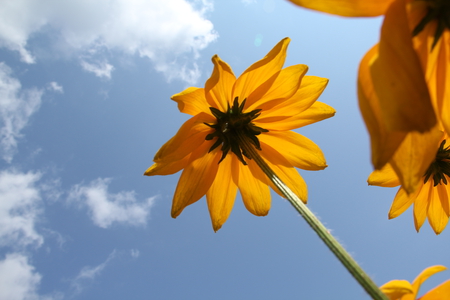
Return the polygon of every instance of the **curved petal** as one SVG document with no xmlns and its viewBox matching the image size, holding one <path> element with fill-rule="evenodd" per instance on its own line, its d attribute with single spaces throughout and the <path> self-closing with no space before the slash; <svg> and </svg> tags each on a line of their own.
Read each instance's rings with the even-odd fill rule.
<svg viewBox="0 0 450 300">
<path fill-rule="evenodd" d="M 276 99 L 266 103 L 263 105 L 257 107 L 262 109 L 260 118 L 277 117 L 275 116 L 291 117 L 296 116 L 311 107 L 315 101 L 319 98 L 328 83 L 329 79 L 313 76 L 304 76 L 299 87 L 291 97 L 287 99 Z"/>
<path fill-rule="evenodd" d="M 274 131 L 273 131 L 259 135 L 259 140 L 264 143 L 269 145 L 286 159 L 292 166 L 306 170 L 324 170 L 327 166 L 325 158 L 320 148 L 312 141 L 304 136 L 292 131 L 284 131 L 280 132 Z"/>
<path fill-rule="evenodd" d="M 183 159 L 165 163 L 155 163 L 145 171 L 144 175 L 148 176 L 159 175 L 168 175 L 176 173 L 185 168 L 189 161 L 190 157 L 190 155 L 186 155 Z"/>
<path fill-rule="evenodd" d="M 445 282 L 434 288 L 428 292 L 420 298 L 417 300 L 450 300 L 450 280 L 445 281 Z"/>
<path fill-rule="evenodd" d="M 401 184 L 394 170 L 390 164 L 386 164 L 381 170 L 376 170 L 372 172 L 369 176 L 368 180 L 368 184 L 371 185 L 379 186 L 384 187 L 395 187 Z"/>
<path fill-rule="evenodd" d="M 245 110 L 250 111 L 256 109 L 262 109 L 262 111 L 268 110 L 279 103 L 283 103 L 285 100 L 290 98 L 297 93 L 302 84 L 302 80 L 308 69 L 308 66 L 300 64 L 282 69 L 277 75 L 275 80 L 267 91 L 264 84 L 258 87 L 252 94 L 255 98 L 260 89 L 262 95 L 258 96 L 258 100 L 254 102 Z"/>
<path fill-rule="evenodd" d="M 220 157 L 221 157 L 221 151 L 216 148 L 213 152 L 208 152 L 210 146 L 209 143 L 202 143 L 192 154 L 190 160 L 181 175 L 174 195 L 171 214 L 173 218 L 176 218 L 182 211 L 185 207 L 199 200 L 203 196 L 204 196 L 211 186 L 214 180 L 218 170 Z"/>
<path fill-rule="evenodd" d="M 408 193 L 412 193 L 423 179 L 424 174 L 434 160 L 443 134 L 443 132 L 436 127 L 426 133 L 413 132 L 409 132 L 390 161 L 390 163 L 396 172 L 402 186 Z"/>
<path fill-rule="evenodd" d="M 366 17 L 377 16 L 381 15 L 385 13 L 388 7 L 394 0 L 288 0 L 293 3 L 303 7 L 311 9 L 336 15 L 351 17 Z"/>
<path fill-rule="evenodd" d="M 204 124 L 204 122 L 211 123 L 215 122 L 214 118 L 204 113 L 201 113 L 191 118 L 183 124 L 175 136 L 173 137 L 159 149 L 154 158 L 154 162 L 159 163 L 170 163 L 182 159 L 196 149 L 198 145 L 203 143 L 207 134 L 211 133 L 213 130 Z"/>
<path fill-rule="evenodd" d="M 413 288 L 411 284 L 407 281 L 405 280 L 393 280 L 386 283 L 380 287 L 380 289 L 389 299 L 393 300 L 402 299 L 403 296 L 409 294 L 413 294 Z"/>
<path fill-rule="evenodd" d="M 232 170 L 239 168 L 238 161 L 234 155 L 227 155 L 224 160 L 220 162 L 216 176 L 211 186 L 206 194 L 207 203 L 214 231 L 218 231 L 226 221 L 228 218 L 234 205 L 237 192 L 237 184 L 233 181 Z"/>
<path fill-rule="evenodd" d="M 236 79 L 234 74 L 231 68 L 227 63 L 223 61 L 216 55 L 212 56 L 212 61 L 214 65 L 214 68 L 210 78 L 206 81 L 205 86 L 205 95 L 208 103 L 210 107 L 216 108 L 222 111 L 227 111 L 228 105 L 232 103 L 233 100 L 231 96 L 232 89 Z"/>
<path fill-rule="evenodd" d="M 298 128 L 315 123 L 334 116 L 336 112 L 335 109 L 328 105 L 318 101 L 315 101 L 313 105 L 303 112 L 295 116 L 289 117 L 282 116 L 272 117 L 259 117 L 252 122 L 257 126 L 264 128 L 270 131 L 272 130 L 277 131 L 285 131 L 294 129 Z"/>
<path fill-rule="evenodd" d="M 371 143 L 371 149 L 372 163 L 376 169 L 381 169 L 392 157 L 406 135 L 406 132 L 392 131 L 388 131 L 383 116 L 378 97 L 374 90 L 370 68 L 374 60 L 376 60 L 378 56 L 378 46 L 376 45 L 366 53 L 359 66 L 358 79 L 358 97 L 360 110 L 370 135 Z"/>
<path fill-rule="evenodd" d="M 416 194 L 412 194 L 408 196 L 406 192 L 403 188 L 399 188 L 399 189 L 395 197 L 388 214 L 388 219 L 392 219 L 397 217 L 407 210 L 414 202 L 416 195 Z M 420 191 L 420 187 L 416 192 L 417 193 Z"/>
<path fill-rule="evenodd" d="M 420 132 L 424 132 L 430 129 L 436 124 L 436 120 L 424 74 L 418 57 L 414 49 L 406 11 L 406 4 L 404 0 L 398 0 L 393 2 L 387 11 L 383 24 L 380 38 L 378 59 L 374 61 L 370 69 L 372 75 L 374 87 L 380 102 L 380 106 L 383 113 L 383 119 L 387 129 L 392 130 L 411 131 L 416 130 Z"/>
<path fill-rule="evenodd" d="M 435 265 L 437 266 L 432 266 L 427 268 L 418 275 L 414 280 L 412 284 L 415 294 L 413 300 L 416 297 L 420 287 L 429 277 L 439 272 L 441 272 L 447 269 L 446 267 L 439 265 Z"/>
<path fill-rule="evenodd" d="M 430 189 L 430 196 L 428 208 L 427 213 L 428 221 L 436 234 L 440 234 L 445 228 L 447 224 L 449 219 L 448 212 L 448 198 L 446 189 L 445 185 L 439 184 L 437 186 Z"/>
<path fill-rule="evenodd" d="M 283 156 L 271 147 L 265 143 L 261 143 L 262 152 L 259 152 L 268 165 L 279 178 L 285 184 L 306 204 L 308 196 L 307 190 L 307 186 L 304 180 L 297 171 Z M 269 183 L 273 190 L 283 197 L 285 197 L 274 184 L 270 180 Z"/>
<path fill-rule="evenodd" d="M 271 199 L 270 192 L 265 174 L 264 174 L 253 160 L 247 160 L 248 166 L 240 165 L 239 166 L 238 185 L 242 198 L 244 204 L 248 211 L 257 216 L 264 216 L 268 214 L 271 206 Z"/>
<path fill-rule="evenodd" d="M 209 114 L 211 114 L 209 108 L 210 106 L 207 101 L 205 97 L 205 92 L 203 88 L 190 87 L 180 93 L 176 94 L 170 98 L 176 102 L 177 102 L 180 112 L 192 115 L 196 115 L 202 112 Z"/>
<path fill-rule="evenodd" d="M 264 58 L 258 61 L 245 70 L 243 74 L 237 79 L 233 88 L 233 97 L 231 98 L 239 97 L 240 102 L 247 98 L 246 107 L 250 107 L 255 101 L 259 100 L 262 95 L 269 90 L 273 83 L 276 79 L 285 62 L 287 48 L 290 41 L 290 38 L 285 38 L 278 43 Z M 257 88 L 264 84 L 264 88 Z"/>
<path fill-rule="evenodd" d="M 432 195 L 432 191 L 433 187 L 430 180 L 428 182 L 422 185 L 422 187 L 417 195 L 414 200 L 414 211 L 413 209 L 414 216 L 414 220 L 416 231 L 419 231 L 425 220 L 427 216 L 428 205 L 429 203 L 430 198 Z"/>
</svg>

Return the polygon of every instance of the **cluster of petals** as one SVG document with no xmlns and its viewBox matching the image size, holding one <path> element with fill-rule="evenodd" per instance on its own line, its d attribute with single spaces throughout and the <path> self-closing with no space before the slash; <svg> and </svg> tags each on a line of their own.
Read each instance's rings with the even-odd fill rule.
<svg viewBox="0 0 450 300">
<path fill-rule="evenodd" d="M 438 286 L 427 292 L 421 297 L 417 298 L 420 287 L 429 277 L 439 272 L 446 270 L 445 266 L 435 265 L 437 266 L 428 267 L 417 276 L 411 284 L 405 280 L 393 280 L 387 283 L 380 287 L 380 290 L 391 300 L 450 300 L 450 280 L 448 280 Z"/>
<path fill-rule="evenodd" d="M 277 189 L 252 159 L 246 159 L 247 166 L 241 163 L 235 154 L 230 151 L 221 162 L 222 155 L 221 146 L 210 150 L 217 138 L 206 141 L 206 137 L 214 132 L 213 127 L 205 125 L 218 123 L 210 109 L 211 107 L 225 113 L 237 96 L 240 104 L 245 99 L 244 113 L 259 109 L 261 114 L 253 121 L 253 125 L 269 130 L 258 135 L 261 149 L 258 153 L 279 177 L 306 203 L 307 197 L 307 187 L 303 179 L 295 168 L 310 170 L 320 170 L 326 168 L 326 161 L 320 148 L 309 139 L 291 130 L 334 116 L 335 110 L 326 104 L 316 101 L 326 87 L 328 79 L 305 75 L 308 69 L 306 65 L 295 65 L 283 68 L 290 39 L 286 38 L 281 41 L 262 59 L 253 64 L 237 78 L 228 64 L 223 61 L 216 55 L 212 58 L 214 69 L 204 88 L 191 87 L 178 94 L 172 95 L 172 100 L 176 101 L 180 112 L 193 116 L 182 125 L 177 134 L 164 144 L 154 157 L 154 164 L 146 171 L 144 175 L 168 175 L 183 170 L 174 194 L 172 206 L 172 217 L 176 217 L 189 205 L 200 200 L 205 194 L 213 228 L 216 232 L 226 221 L 232 209 L 238 190 L 247 209 L 254 215 L 263 216 L 269 212 L 271 199 L 269 186 L 279 194 Z"/>
<path fill-rule="evenodd" d="M 385 176 L 384 180 L 369 180 L 370 184 L 385 186 L 387 184 L 377 184 L 378 181 L 385 182 L 395 177 L 397 185 L 401 183 L 401 188 L 388 215 L 392 218 L 405 210 L 411 203 L 415 203 L 414 212 L 416 229 L 420 228 L 427 215 L 435 232 L 440 232 L 448 221 L 448 191 L 447 186 L 424 184 L 424 174 L 434 160 L 441 140 L 445 134 L 450 132 L 450 30 L 445 28 L 437 40 L 438 20 L 430 20 L 419 32 L 413 33 L 433 5 L 449 5 L 440 0 L 291 0 L 291 2 L 315 10 L 348 17 L 366 17 L 384 15 L 379 43 L 369 50 L 361 61 L 358 76 L 358 94 L 360 109 L 371 137 L 372 162 L 376 170 L 376 176 Z"/>
</svg>

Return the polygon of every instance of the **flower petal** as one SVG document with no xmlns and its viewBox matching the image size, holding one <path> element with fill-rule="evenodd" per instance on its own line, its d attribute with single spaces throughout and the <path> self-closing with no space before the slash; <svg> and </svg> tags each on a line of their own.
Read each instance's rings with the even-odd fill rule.
<svg viewBox="0 0 450 300">
<path fill-rule="evenodd" d="M 450 300 L 450 280 L 445 281 L 445 282 L 434 288 L 421 297 L 416 300 Z"/>
<path fill-rule="evenodd" d="M 271 200 L 270 191 L 268 185 L 268 180 L 266 176 L 253 160 L 247 160 L 248 166 L 240 165 L 239 167 L 238 184 L 243 202 L 248 211 L 257 216 L 264 216 L 268 214 L 271 206 Z"/>
<path fill-rule="evenodd" d="M 394 0 L 288 0 L 293 3 L 303 7 L 319 11 L 342 16 L 353 17 L 363 17 L 378 16 L 384 14 L 390 4 Z"/>
<path fill-rule="evenodd" d="M 259 138 L 262 143 L 268 144 L 285 158 L 292 166 L 306 170 L 322 170 L 327 167 L 325 158 L 320 148 L 313 142 L 304 136 L 292 131 L 273 131 L 259 135 Z"/>
<path fill-rule="evenodd" d="M 371 185 L 379 186 L 384 187 L 395 187 L 401 184 L 394 170 L 390 164 L 386 164 L 381 170 L 376 170 L 371 173 L 368 179 L 368 184 Z"/>
<path fill-rule="evenodd" d="M 447 193 L 446 186 L 442 184 L 438 184 L 437 186 L 430 189 L 430 196 L 427 213 L 428 221 L 436 234 L 440 234 L 445 228 L 447 224 L 449 219 L 448 212 L 448 198 Z"/>
<path fill-rule="evenodd" d="M 208 103 L 210 107 L 216 108 L 222 111 L 222 112 L 227 111 L 228 107 L 233 101 L 231 95 L 232 89 L 236 79 L 234 74 L 231 68 L 227 63 L 223 61 L 216 55 L 212 56 L 212 61 L 214 65 L 214 68 L 210 78 L 206 81 L 205 86 L 205 95 Z"/>
<path fill-rule="evenodd" d="M 255 101 L 259 100 L 262 94 L 269 90 L 273 83 L 276 79 L 285 62 L 287 48 L 290 41 L 290 38 L 285 38 L 278 43 L 264 58 L 258 61 L 245 70 L 243 74 L 237 79 L 233 89 L 233 99 L 238 96 L 241 101 L 247 98 L 246 107 L 250 107 Z M 264 89 L 260 88 L 257 92 L 252 95 L 251 94 L 259 88 L 264 83 Z"/>
<path fill-rule="evenodd" d="M 414 201 L 417 193 L 420 191 L 420 187 L 416 190 L 415 194 L 410 194 L 409 196 L 403 188 L 399 188 L 399 189 L 394 199 L 389 212 L 388 214 L 388 218 L 391 219 L 398 217 L 400 215 L 409 208 Z"/>
<path fill-rule="evenodd" d="M 388 130 L 385 123 L 377 94 L 375 93 L 372 78 L 370 71 L 370 67 L 375 59 L 377 59 L 378 51 L 378 45 L 376 45 L 366 53 L 359 66 L 358 81 L 358 94 L 359 106 L 367 128 L 369 132 L 371 141 L 371 149 L 372 163 L 376 169 L 381 169 L 392 157 L 406 135 L 406 132 L 394 131 Z"/>
<path fill-rule="evenodd" d="M 227 155 L 224 160 L 220 162 L 216 176 L 206 195 L 207 202 L 214 231 L 218 231 L 227 220 L 233 207 L 237 192 L 237 184 L 233 179 L 232 172 L 239 168 L 238 161 L 235 155 Z"/>
<path fill-rule="evenodd" d="M 329 79 L 313 76 L 304 76 L 299 87 L 291 97 L 287 99 L 275 99 L 260 106 L 257 107 L 263 109 L 260 118 L 265 118 L 278 116 L 291 117 L 296 116 L 311 107 L 315 101 L 319 98 L 328 83 Z"/>
<path fill-rule="evenodd" d="M 176 173 L 185 168 L 188 163 L 189 163 L 190 155 L 186 155 L 183 159 L 165 163 L 155 163 L 145 171 L 144 175 L 148 176 L 159 175 L 168 175 Z"/>
<path fill-rule="evenodd" d="M 269 110 L 280 102 L 284 103 L 285 100 L 290 98 L 297 93 L 302 84 L 302 80 L 308 69 L 308 66 L 300 64 L 282 69 L 277 75 L 275 80 L 267 91 L 264 84 L 260 86 L 252 93 L 252 97 L 257 97 L 258 101 L 253 102 L 246 110 L 251 111 L 255 109 L 261 109 L 265 111 Z M 259 92 L 261 95 L 256 96 Z"/>
<path fill-rule="evenodd" d="M 373 61 L 371 68 L 371 73 L 375 90 L 379 99 L 384 121 L 388 130 L 412 131 L 416 130 L 420 132 L 424 132 L 432 128 L 436 124 L 436 120 L 424 74 L 418 57 L 414 49 L 407 17 L 405 1 L 398 0 L 393 2 L 386 13 L 381 32 L 379 47 L 379 54 L 377 59 Z"/>
<path fill-rule="evenodd" d="M 335 115 L 335 109 L 328 105 L 318 101 L 315 101 L 313 105 L 303 112 L 295 116 L 289 117 L 283 116 L 269 117 L 265 118 L 261 117 L 255 119 L 254 124 L 268 130 L 285 131 L 299 128 L 308 125 L 312 124 L 331 117 Z"/>
<path fill-rule="evenodd" d="M 436 127 L 429 131 L 424 133 L 414 132 L 409 132 L 390 161 L 390 163 L 396 172 L 402 186 L 408 193 L 412 193 L 417 187 L 419 182 L 423 180 L 423 177 L 426 171 L 434 160 L 443 134 L 436 125 Z"/>
<path fill-rule="evenodd" d="M 285 184 L 306 204 L 308 196 L 307 190 L 307 186 L 304 180 L 297 171 L 282 155 L 267 144 L 261 142 L 261 146 L 262 150 L 260 153 L 261 155 L 268 165 L 281 180 Z M 269 183 L 273 190 L 283 197 L 285 197 L 274 184 L 270 180 Z"/>
<path fill-rule="evenodd" d="M 205 92 L 203 88 L 190 87 L 180 93 L 174 95 L 170 98 L 178 103 L 178 108 L 180 112 L 192 115 L 196 115 L 202 112 L 206 113 L 211 114 L 209 108 L 210 106 L 207 102 L 205 96 Z"/>
<path fill-rule="evenodd" d="M 411 284 L 407 281 L 405 280 L 393 280 L 386 283 L 380 287 L 380 289 L 389 299 L 394 300 L 400 299 L 405 295 L 409 294 L 413 294 L 413 288 Z"/>
<path fill-rule="evenodd" d="M 173 137 L 159 149 L 154 158 L 154 162 L 159 163 L 171 163 L 174 161 L 183 159 L 187 155 L 189 154 L 197 148 L 199 144 L 202 144 L 205 139 L 206 135 L 212 132 L 212 129 L 204 124 L 204 122 L 211 123 L 215 122 L 215 119 L 205 113 L 201 113 L 186 121 L 181 127 L 175 136 Z"/>
<path fill-rule="evenodd" d="M 427 268 L 418 275 L 414 280 L 412 284 L 415 294 L 413 300 L 417 296 L 420 286 L 431 276 L 439 272 L 441 272 L 447 269 L 446 267 L 439 265 L 435 265 L 437 266 L 432 266 Z"/>
<path fill-rule="evenodd" d="M 182 211 L 185 207 L 197 201 L 204 196 L 211 186 L 216 176 L 218 169 L 221 152 L 218 148 L 209 153 L 210 144 L 205 142 L 198 147 L 192 154 L 190 160 L 181 175 L 174 195 L 171 214 L 173 218 L 176 218 Z"/>
<path fill-rule="evenodd" d="M 427 216 L 427 212 L 428 208 L 429 200 L 432 195 L 432 191 L 433 187 L 431 181 L 426 182 L 428 183 L 423 184 L 419 192 L 415 198 L 414 201 L 414 211 L 413 209 L 414 216 L 414 220 L 416 231 L 419 231 L 425 220 Z"/>
</svg>

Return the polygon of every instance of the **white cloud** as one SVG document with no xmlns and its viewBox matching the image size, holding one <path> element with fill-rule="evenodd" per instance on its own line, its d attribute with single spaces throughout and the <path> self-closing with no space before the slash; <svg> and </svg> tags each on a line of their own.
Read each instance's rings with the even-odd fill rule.
<svg viewBox="0 0 450 300">
<path fill-rule="evenodd" d="M 48 89 L 55 92 L 62 93 L 60 94 L 64 93 L 63 87 L 56 82 L 53 81 L 48 84 Z"/>
<path fill-rule="evenodd" d="M 140 251 L 137 249 L 132 249 L 131 248 L 130 253 L 133 258 L 138 258 L 140 255 Z"/>
<path fill-rule="evenodd" d="M 95 1 L 83 0 L 62 1 L 44 0 L 37 2 L 33 0 L 16 0 L 5 2 L 0 13 L 0 45 L 14 51 L 19 51 L 23 61 L 30 63 L 34 61 L 33 56 L 27 48 L 32 48 L 32 43 L 28 43 L 32 34 L 52 32 L 53 48 L 64 49 L 82 57 L 100 52 L 110 53 L 112 51 L 149 58 L 154 64 L 156 69 L 162 71 L 169 78 L 181 78 L 185 80 L 196 80 L 198 76 L 195 63 L 199 52 L 218 37 L 213 28 L 213 24 L 205 18 L 205 13 L 213 8 L 211 1 L 165 0 L 99 0 Z M 180 72 L 173 65 L 186 70 Z M 98 61 L 104 61 L 104 57 Z"/>
<path fill-rule="evenodd" d="M 40 299 L 36 292 L 41 280 L 41 275 L 35 272 L 33 266 L 29 264 L 27 256 L 17 253 L 11 253 L 6 255 L 5 259 L 0 262 L 0 299 L 11 300 L 29 300 Z"/>
<path fill-rule="evenodd" d="M 0 122 L 1 126 L 0 131 L 0 151 L 2 152 L 2 156 L 7 162 L 11 162 L 17 147 L 17 139 L 21 137 L 20 131 L 26 126 L 31 115 L 35 113 L 40 107 L 43 91 L 35 88 L 22 90 L 20 82 L 15 78 L 11 77 L 11 69 L 5 64 L 0 61 Z"/>
<path fill-rule="evenodd" d="M 152 205 L 156 197 L 148 198 L 145 202 L 139 203 L 136 199 L 134 191 L 124 191 L 114 194 L 108 192 L 108 185 L 111 179 L 99 179 L 93 181 L 88 185 L 77 185 L 73 187 L 69 195 L 69 200 L 79 202 L 88 207 L 93 222 L 98 226 L 104 228 L 110 227 L 115 222 L 128 224 L 136 226 L 145 225 Z"/>
<path fill-rule="evenodd" d="M 110 64 L 105 61 L 99 62 L 90 63 L 82 59 L 81 64 L 82 68 L 87 71 L 95 74 L 97 77 L 109 79 L 111 78 L 111 73 L 114 69 L 114 67 Z"/>
<path fill-rule="evenodd" d="M 105 262 L 93 267 L 87 266 L 83 267 L 77 276 L 73 279 L 71 284 L 74 289 L 76 293 L 80 293 L 84 288 L 88 282 L 93 280 L 98 276 L 99 276 L 104 269 L 107 265 L 116 255 L 116 251 L 114 250 L 108 257 Z"/>
<path fill-rule="evenodd" d="M 1 171 L 0 176 L 0 246 L 24 246 L 32 244 L 39 246 L 43 243 L 43 238 L 36 230 L 35 225 L 38 220 L 40 210 L 38 205 L 41 200 L 40 192 L 35 185 L 42 175 L 30 172 L 26 173 L 22 173 L 11 171 Z"/>
</svg>

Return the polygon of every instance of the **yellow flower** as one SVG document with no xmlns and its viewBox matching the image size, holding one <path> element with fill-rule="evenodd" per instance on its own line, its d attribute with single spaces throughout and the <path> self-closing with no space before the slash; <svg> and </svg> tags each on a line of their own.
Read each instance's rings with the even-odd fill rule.
<svg viewBox="0 0 450 300">
<path fill-rule="evenodd" d="M 450 132 L 450 56 L 450 1 L 446 0 L 292 0 L 290 1 L 305 7 L 337 15 L 355 17 L 385 15 L 380 37 L 380 42 L 366 54 L 361 63 L 358 79 L 358 92 L 361 110 L 371 136 L 372 154 L 372 161 L 376 169 L 382 168 L 387 162 L 392 161 L 394 154 L 408 133 L 413 131 L 433 135 L 430 131 L 435 131 L 442 125 L 446 132 Z M 408 193 L 414 192 L 420 180 L 421 170 L 415 169 L 410 173 L 395 167 L 401 181 Z M 420 145 L 425 160 L 431 161 L 436 151 L 424 151 L 437 143 L 429 138 L 429 145 Z M 404 161 L 393 164 L 408 166 Z M 409 170 L 414 169 L 408 165 Z"/>
<path fill-rule="evenodd" d="M 269 186 L 280 194 L 278 190 L 268 179 L 248 153 L 243 148 L 244 144 L 255 148 L 263 159 L 287 185 L 306 203 L 307 197 L 307 188 L 305 182 L 294 167 L 309 170 L 320 170 L 326 168 L 326 161 L 320 148 L 309 139 L 291 130 L 334 116 L 335 110 L 326 104 L 316 101 L 328 83 L 327 79 L 305 75 L 308 69 L 307 65 L 295 65 L 282 69 L 290 39 L 286 38 L 281 41 L 262 59 L 251 65 L 237 80 L 229 65 L 215 55 L 212 59 L 214 69 L 204 88 L 191 87 L 171 97 L 177 103 L 180 111 L 194 116 L 181 126 L 177 134 L 164 144 L 154 157 L 154 163 L 144 174 L 149 176 L 173 174 L 183 169 L 174 195 L 172 207 L 172 217 L 177 217 L 185 207 L 197 201 L 205 195 L 214 231 L 220 229 L 230 214 L 238 188 L 246 207 L 253 215 L 265 216 L 270 208 L 270 195 Z"/>
<path fill-rule="evenodd" d="M 427 169 L 422 175 L 421 179 L 415 192 L 408 194 L 403 186 L 400 187 L 395 197 L 388 215 L 390 219 L 397 217 L 414 204 L 413 216 L 416 229 L 418 232 L 427 217 L 431 226 L 436 234 L 441 233 L 445 228 L 448 222 L 450 214 L 449 204 L 450 190 L 450 141 L 446 134 L 444 139 L 442 139 L 438 148 L 434 161 L 427 165 Z M 394 170 L 396 165 L 387 164 L 380 170 L 376 170 L 369 176 L 368 183 L 374 185 L 385 187 L 394 187 L 400 185 L 399 178 Z M 407 135 L 406 140 L 412 150 L 415 144 L 421 141 L 419 134 L 415 133 Z M 400 152 L 406 147 L 401 147 Z M 403 155 L 410 155 L 407 152 Z"/>
<path fill-rule="evenodd" d="M 414 280 L 412 284 L 405 280 L 393 280 L 387 283 L 380 287 L 381 291 L 391 300 L 437 300 L 450 300 L 450 280 L 447 281 L 429 291 L 420 298 L 416 298 L 419 291 L 421 285 L 425 281 L 431 276 L 439 272 L 446 270 L 446 267 L 437 265 L 428 268 L 421 272 Z"/>
</svg>

